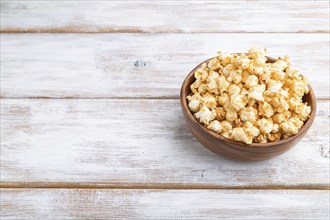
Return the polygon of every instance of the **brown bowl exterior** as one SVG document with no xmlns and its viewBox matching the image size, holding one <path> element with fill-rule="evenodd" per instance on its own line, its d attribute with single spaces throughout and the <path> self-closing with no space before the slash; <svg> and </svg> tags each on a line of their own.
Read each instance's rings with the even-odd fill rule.
<svg viewBox="0 0 330 220">
<path fill-rule="evenodd" d="M 180 94 L 181 107 L 188 127 L 193 135 L 200 143 L 211 151 L 219 155 L 222 155 L 234 159 L 249 161 L 258 161 L 270 159 L 287 151 L 297 144 L 304 136 L 308 131 L 314 120 L 316 112 L 316 102 L 314 93 L 310 85 L 309 86 L 310 92 L 303 97 L 304 102 L 308 102 L 311 107 L 311 113 L 310 118 L 306 121 L 304 125 L 297 134 L 285 140 L 281 140 L 276 142 L 264 143 L 253 143 L 249 145 L 239 142 L 227 139 L 218 134 L 211 131 L 206 128 L 197 121 L 189 110 L 186 98 L 191 92 L 190 85 L 195 81 L 194 72 L 204 63 L 210 60 L 210 58 L 200 64 L 191 71 L 183 82 Z M 267 57 L 269 62 L 274 62 L 275 58 Z"/>
</svg>

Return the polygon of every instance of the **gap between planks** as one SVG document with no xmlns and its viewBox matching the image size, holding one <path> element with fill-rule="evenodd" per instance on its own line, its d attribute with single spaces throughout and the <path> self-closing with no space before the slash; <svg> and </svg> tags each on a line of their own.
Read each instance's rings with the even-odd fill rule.
<svg viewBox="0 0 330 220">
<path fill-rule="evenodd" d="M 38 33 L 43 34 L 41 33 L 58 34 L 104 34 L 108 33 L 114 34 L 116 33 L 121 34 L 125 33 L 144 34 L 177 34 L 175 33 L 182 34 L 213 34 L 211 33 L 218 34 L 329 34 L 330 31 L 324 30 L 320 30 L 312 31 L 302 30 L 293 32 L 279 31 L 254 31 L 250 32 L 246 31 L 188 31 L 190 32 L 177 30 L 163 31 L 147 31 L 140 29 L 110 29 L 112 28 L 107 29 L 89 30 L 89 31 L 72 28 L 63 27 L 65 28 L 54 28 L 32 29 L 13 29 L 9 28 L 0 30 L 0 34 L 27 34 Z"/>
<path fill-rule="evenodd" d="M 83 99 L 90 100 L 88 99 L 103 100 L 101 99 L 109 100 L 113 100 L 111 99 L 118 100 L 162 100 L 176 100 L 181 98 L 178 96 L 166 96 L 146 97 L 132 97 L 128 96 L 108 97 L 79 97 L 71 96 L 57 97 L 37 96 L 33 96 L 31 97 L 0 97 L 0 99 L 4 99 L 8 100 L 11 99 L 15 100 L 33 99 L 40 99 L 38 100 L 45 99 L 52 99 L 56 100 L 61 99 Z M 319 100 L 323 100 L 322 98 Z M 329 99 L 324 99 L 327 100 Z"/>
<path fill-rule="evenodd" d="M 95 183 L 89 182 L 81 182 L 77 183 L 69 182 L 0 182 L 0 189 L 7 188 L 15 188 L 19 189 L 23 188 L 44 189 L 150 189 L 189 190 L 330 190 L 330 185 L 326 184 L 310 184 L 288 185 L 273 184 L 267 185 L 260 185 L 238 186 L 223 186 L 208 184 L 187 184 L 165 183 L 124 183 L 105 183 L 99 182 Z"/>
<path fill-rule="evenodd" d="M 53 99 L 54 100 L 63 100 L 67 99 L 88 100 L 178 100 L 181 98 L 178 96 L 168 96 L 148 97 L 132 97 L 128 96 L 118 97 L 76 97 L 72 96 L 58 97 L 37 96 L 33 97 L 34 96 L 30 97 L 0 97 L 0 99 L 7 100 L 31 100 L 35 99 L 40 100 L 44 99 L 47 100 Z M 316 98 L 316 100 L 321 101 L 325 101 L 330 100 L 330 96 L 329 98 L 323 97 L 319 97 L 321 98 Z"/>
</svg>

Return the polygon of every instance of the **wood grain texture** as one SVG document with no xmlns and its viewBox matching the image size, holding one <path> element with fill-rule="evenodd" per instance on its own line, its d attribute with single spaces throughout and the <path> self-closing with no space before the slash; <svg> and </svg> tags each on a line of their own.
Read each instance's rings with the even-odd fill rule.
<svg viewBox="0 0 330 220">
<path fill-rule="evenodd" d="M 265 188 L 269 187 L 314 188 L 329 188 L 329 159 L 320 151 L 320 147 L 325 146 L 329 143 L 329 101 L 319 101 L 317 115 L 310 131 L 297 146 L 285 154 L 272 160 L 255 163 L 251 163 L 232 161 L 216 155 L 208 151 L 195 140 L 186 127 L 180 107 L 179 100 L 159 100 L 63 99 L 1 99 L 1 181 L 20 184 L 38 182 L 44 183 L 43 187 L 47 187 L 47 182 L 51 183 L 62 182 L 74 183 L 71 187 L 83 186 L 85 182 L 95 187 L 123 187 L 132 188 L 136 187 L 183 188 L 223 188 L 238 187 Z"/>
<path fill-rule="evenodd" d="M 150 33 L 169 32 L 252 32 L 329 32 L 329 2 L 325 1 L 242 1 L 217 1 L 205 1 L 201 2 L 193 1 L 181 1 L 177 2 L 171 1 L 152 2 L 148 1 L 110 1 L 83 1 L 78 3 L 73 1 L 1 1 L 1 32 L 87 32 L 91 33 L 100 32 L 146 32 Z"/>
<path fill-rule="evenodd" d="M 205 219 L 209 220 L 214 219 L 284 219 L 329 219 L 329 195 L 327 191 L 313 191 L 291 190 L 287 191 L 279 190 L 273 191 L 269 190 L 265 191 L 251 190 L 178 190 L 99 190 L 63 189 L 59 190 L 46 189 L 1 189 L 1 219 L 29 219 L 131 219 Z"/>
<path fill-rule="evenodd" d="M 248 218 L 253 219 L 329 219 L 330 189 L 329 175 L 330 90 L 329 83 L 329 1 L 249 1 L 231 2 L 163 1 L 159 2 L 139 1 L 1 1 L 1 77 L 1 98 L 0 198 L 0 219 L 190 219 Z M 267 47 L 270 56 L 276 57 L 288 53 L 294 62 L 310 80 L 318 99 L 328 99 L 318 102 L 317 116 L 309 133 L 295 148 L 283 155 L 272 160 L 255 163 L 238 162 L 229 160 L 211 153 L 200 145 L 187 130 L 179 104 L 178 98 L 181 84 L 187 74 L 200 62 L 215 55 L 217 50 L 244 52 L 253 46 Z"/>
<path fill-rule="evenodd" d="M 186 75 L 197 65 L 208 58 L 215 56 L 218 50 L 233 52 L 244 52 L 254 46 L 267 47 L 269 56 L 276 57 L 286 54 L 290 55 L 295 66 L 300 68 L 303 74 L 309 78 L 317 98 L 329 98 L 330 91 L 329 86 L 329 43 L 328 34 L 173 34 L 36 34 L 1 34 L 1 97 L 8 98 L 31 98 L 35 97 L 56 98 L 102 98 L 125 97 L 178 98 L 181 85 Z"/>
</svg>

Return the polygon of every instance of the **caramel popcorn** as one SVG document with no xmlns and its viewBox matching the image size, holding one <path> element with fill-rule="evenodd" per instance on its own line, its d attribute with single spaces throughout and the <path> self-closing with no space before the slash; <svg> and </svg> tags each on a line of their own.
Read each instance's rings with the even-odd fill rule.
<svg viewBox="0 0 330 220">
<path fill-rule="evenodd" d="M 221 123 L 217 120 L 213 120 L 208 126 L 207 128 L 217 133 L 220 133 L 222 130 L 223 129 Z"/>
<path fill-rule="evenodd" d="M 288 56 L 279 57 L 274 63 L 267 63 L 266 53 L 266 49 L 258 48 L 251 48 L 247 54 L 234 54 L 218 52 L 218 56 L 203 64 L 194 73 L 195 80 L 190 86 L 191 94 L 187 96 L 188 106 L 196 119 L 208 129 L 226 138 L 241 142 L 248 144 L 255 143 L 264 143 L 277 141 L 285 139 L 297 134 L 311 114 L 311 108 L 308 103 L 304 103 L 302 99 L 304 95 L 309 93 L 308 80 L 301 75 L 298 69 L 292 67 Z"/>
</svg>

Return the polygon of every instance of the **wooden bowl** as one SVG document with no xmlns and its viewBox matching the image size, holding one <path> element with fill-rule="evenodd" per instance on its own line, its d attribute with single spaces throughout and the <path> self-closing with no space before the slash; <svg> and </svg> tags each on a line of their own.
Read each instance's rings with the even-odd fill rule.
<svg viewBox="0 0 330 220">
<path fill-rule="evenodd" d="M 304 136 L 308 131 L 314 120 L 316 112 L 316 102 L 314 92 L 309 84 L 309 93 L 303 97 L 303 101 L 308 103 L 311 107 L 311 111 L 310 118 L 306 121 L 304 125 L 297 134 L 287 139 L 268 143 L 253 143 L 249 145 L 239 142 L 233 140 L 227 139 L 220 135 L 207 129 L 196 120 L 191 112 L 190 112 L 186 98 L 191 93 L 190 86 L 195 80 L 194 73 L 203 63 L 207 62 L 213 58 L 211 58 L 201 63 L 190 72 L 184 81 L 181 88 L 180 97 L 181 106 L 188 128 L 196 139 L 203 145 L 211 151 L 219 155 L 222 155 L 234 159 L 249 161 L 258 161 L 270 159 L 287 151 L 297 144 Z M 273 63 L 276 59 L 267 56 L 268 62 Z"/>
</svg>

